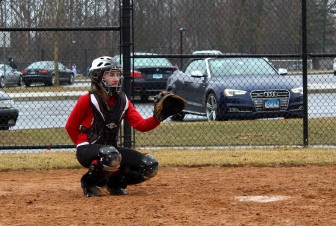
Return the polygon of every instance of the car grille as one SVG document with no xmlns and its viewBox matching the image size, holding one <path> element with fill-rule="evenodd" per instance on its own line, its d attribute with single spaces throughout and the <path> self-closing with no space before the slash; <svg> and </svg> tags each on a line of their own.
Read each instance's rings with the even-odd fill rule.
<svg viewBox="0 0 336 226">
<path fill-rule="evenodd" d="M 263 111 L 282 110 L 286 110 L 288 106 L 289 96 L 289 92 L 286 90 L 259 90 L 257 91 L 252 91 L 251 94 L 252 100 L 256 109 L 256 111 Z M 270 99 L 277 99 L 280 101 L 280 105 L 278 109 L 266 109 L 264 106 L 264 102 Z"/>
</svg>

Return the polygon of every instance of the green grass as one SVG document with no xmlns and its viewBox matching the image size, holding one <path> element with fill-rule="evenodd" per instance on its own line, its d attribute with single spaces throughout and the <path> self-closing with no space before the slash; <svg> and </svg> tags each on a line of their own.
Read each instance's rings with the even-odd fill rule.
<svg viewBox="0 0 336 226">
<path fill-rule="evenodd" d="M 257 167 L 272 166 L 276 167 L 283 166 L 297 166 L 316 165 L 323 166 L 336 164 L 336 149 L 293 148 L 270 148 L 266 149 L 227 149 L 215 150 L 211 149 L 197 150 L 190 149 L 176 150 L 167 149 L 161 150 L 141 150 L 139 151 L 149 153 L 156 157 L 161 167 L 172 166 L 176 167 L 185 166 L 190 167 L 213 166 L 259 166 Z M 19 154 L 2 154 L 0 160 L 0 171 L 21 170 L 61 169 L 82 168 L 76 159 L 74 150 L 66 152 L 23 153 Z"/>
<path fill-rule="evenodd" d="M 290 119 L 288 120 L 252 120 L 232 121 L 210 122 L 205 121 L 197 122 L 183 122 L 163 123 L 154 130 L 144 133 L 136 132 L 135 137 L 135 147 L 173 147 L 196 146 L 206 147 L 219 146 L 298 146 L 303 145 L 303 124 L 302 119 Z M 38 145 L 45 146 L 65 144 L 71 145 L 72 143 L 64 128 L 50 128 L 46 129 L 38 129 L 16 130 L 1 131 L 0 136 L 2 146 L 15 145 Z M 309 119 L 309 145 L 336 145 L 336 132 L 335 128 L 336 122 L 336 118 L 321 118 L 317 119 Z"/>
</svg>

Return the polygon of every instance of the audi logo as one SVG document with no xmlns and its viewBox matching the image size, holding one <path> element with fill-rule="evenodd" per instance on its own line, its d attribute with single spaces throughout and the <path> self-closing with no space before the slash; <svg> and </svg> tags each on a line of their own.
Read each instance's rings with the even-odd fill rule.
<svg viewBox="0 0 336 226">
<path fill-rule="evenodd" d="M 264 94 L 265 97 L 277 97 L 278 95 L 276 91 L 265 91 Z"/>
</svg>

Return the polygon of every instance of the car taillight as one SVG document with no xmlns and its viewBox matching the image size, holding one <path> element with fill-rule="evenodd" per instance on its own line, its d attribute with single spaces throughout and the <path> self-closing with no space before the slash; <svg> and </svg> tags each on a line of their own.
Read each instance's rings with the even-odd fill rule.
<svg viewBox="0 0 336 226">
<path fill-rule="evenodd" d="M 48 72 L 48 70 L 42 69 L 43 70 L 38 70 L 38 74 L 47 74 Z"/>
<path fill-rule="evenodd" d="M 132 71 L 130 74 L 131 77 L 138 78 L 142 78 L 142 76 L 141 72 L 137 71 Z"/>
<path fill-rule="evenodd" d="M 23 70 L 20 72 L 24 75 L 28 74 L 27 70 Z"/>
</svg>

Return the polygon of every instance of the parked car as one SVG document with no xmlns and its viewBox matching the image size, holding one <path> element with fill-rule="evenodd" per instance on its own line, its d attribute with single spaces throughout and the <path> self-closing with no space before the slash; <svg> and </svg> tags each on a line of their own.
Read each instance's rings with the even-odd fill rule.
<svg viewBox="0 0 336 226">
<path fill-rule="evenodd" d="M 14 104 L 14 100 L 7 94 L 4 92 L 0 91 L 0 130 L 8 130 L 9 128 L 10 127 L 15 126 L 19 114 L 19 110 L 15 108 Z"/>
<path fill-rule="evenodd" d="M 0 64 L 0 88 L 3 88 L 7 86 L 11 86 L 15 85 L 20 86 L 24 85 L 22 78 L 22 73 L 19 71 L 6 64 Z"/>
<path fill-rule="evenodd" d="M 142 101 L 148 101 L 149 96 L 158 94 L 161 91 L 165 90 L 167 82 L 168 77 L 178 68 L 173 66 L 171 62 L 166 58 L 157 58 L 154 56 L 158 54 L 148 53 L 134 53 L 137 55 L 145 55 L 149 57 L 143 58 L 137 58 L 131 59 L 131 69 L 132 85 L 133 95 L 139 95 Z M 122 65 L 122 55 L 118 55 L 113 57 L 114 59 Z"/>
<path fill-rule="evenodd" d="M 43 83 L 48 86 L 53 86 L 55 83 L 55 62 L 53 61 L 39 61 L 31 64 L 24 70 L 22 71 L 23 77 L 23 81 L 26 86 L 30 86 L 33 83 Z M 60 83 L 64 83 L 73 84 L 74 82 L 75 75 L 74 75 L 73 71 L 65 67 L 62 63 L 58 63 L 58 69 L 59 81 Z"/>
<path fill-rule="evenodd" d="M 196 59 L 190 62 L 187 66 L 185 72 L 179 71 L 175 72 L 167 81 L 167 90 L 172 92 L 186 99 L 187 105 L 184 111 L 177 115 L 172 116 L 172 120 L 183 120 L 186 114 L 192 114 L 206 116 L 209 121 L 217 120 L 240 119 L 270 118 L 277 117 L 294 118 L 303 116 L 303 89 L 300 79 L 282 75 L 266 60 L 262 58 L 208 58 L 204 59 Z"/>
<path fill-rule="evenodd" d="M 223 54 L 221 51 L 217 50 L 198 50 L 200 51 L 195 51 L 191 54 L 196 55 L 219 55 Z"/>
<path fill-rule="evenodd" d="M 287 71 L 302 71 L 303 70 L 302 65 L 301 63 L 297 63 L 297 64 L 290 65 L 287 69 L 289 70 Z"/>
</svg>

